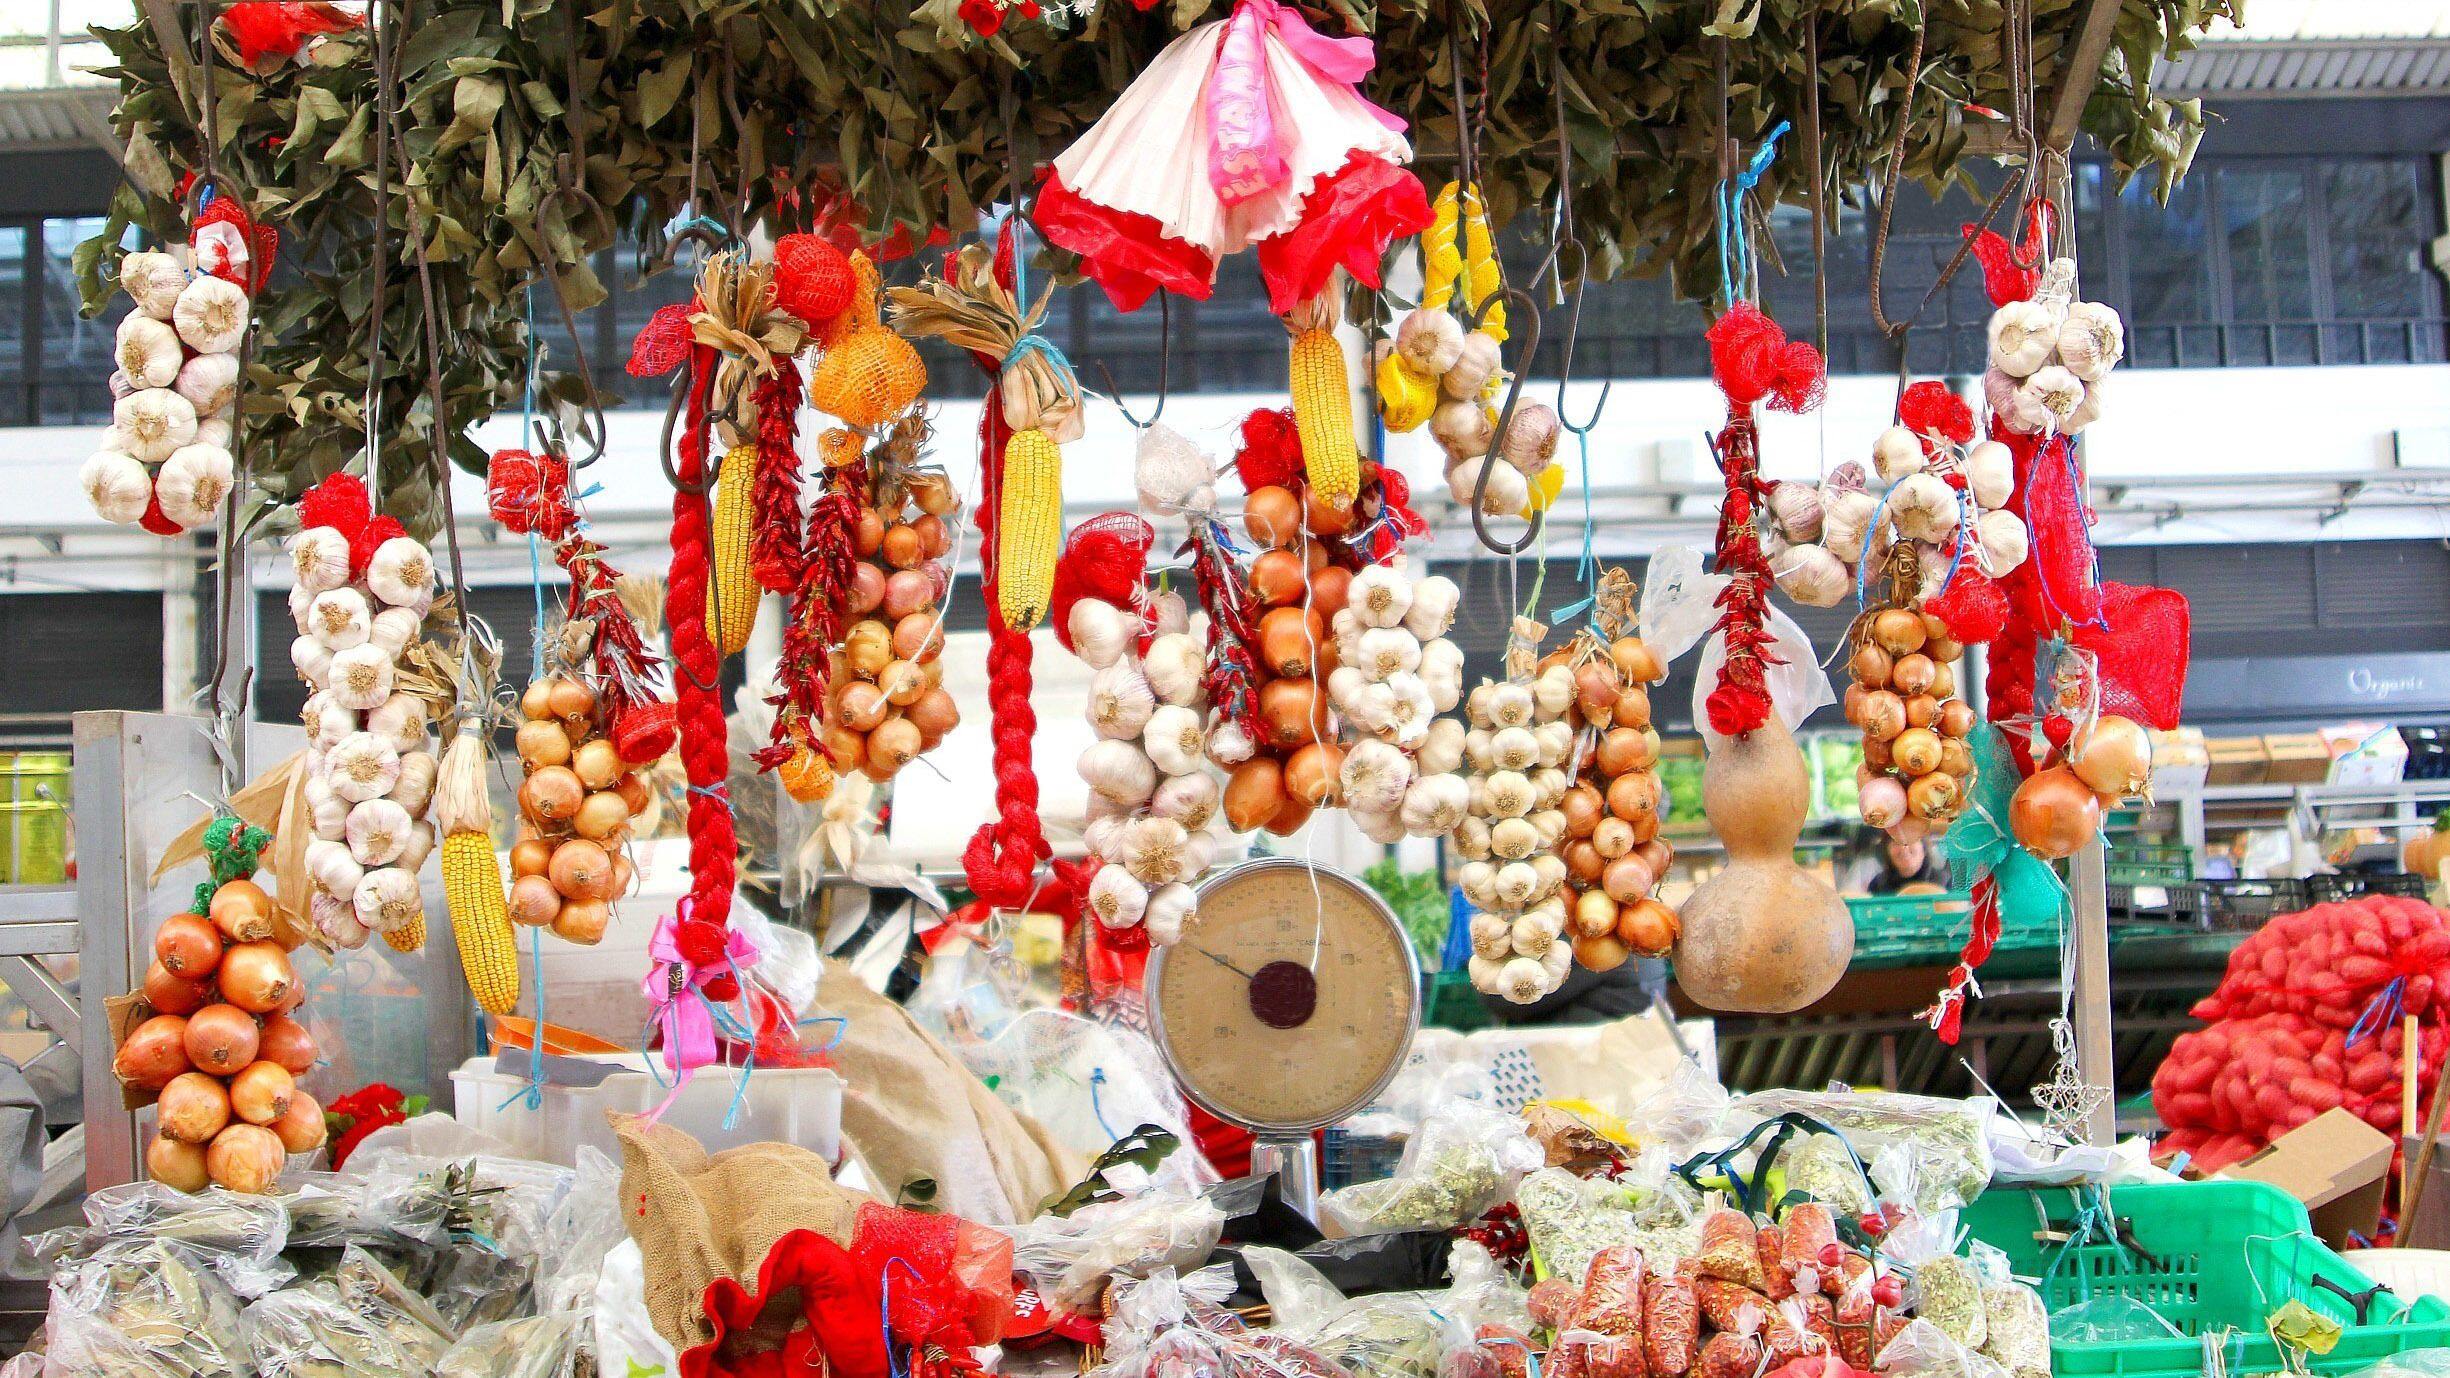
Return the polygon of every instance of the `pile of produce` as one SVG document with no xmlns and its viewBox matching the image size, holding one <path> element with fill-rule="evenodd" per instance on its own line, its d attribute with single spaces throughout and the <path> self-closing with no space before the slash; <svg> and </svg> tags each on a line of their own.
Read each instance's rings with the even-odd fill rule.
<svg viewBox="0 0 2450 1378">
<path fill-rule="evenodd" d="M 155 1104 L 158 1133 L 145 1149 L 146 1172 L 153 1180 L 190 1193 L 215 1185 L 245 1194 L 271 1191 L 289 1155 L 309 1152 L 324 1143 L 325 1127 L 321 1106 L 295 1083 L 318 1061 L 317 1045 L 294 1014 L 306 993 L 288 956 L 296 935 L 277 921 L 271 898 L 251 877 L 268 835 L 227 815 L 210 826 L 205 841 L 216 879 L 200 887 L 198 911 L 172 915 L 157 931 L 141 992 L 129 1009 L 112 1068 L 134 1104 Z"/>
<path fill-rule="evenodd" d="M 134 304 L 116 330 L 113 421 L 99 449 L 84 463 L 78 479 L 97 515 L 117 525 L 135 524 L 156 535 L 171 536 L 210 523 L 235 482 L 235 419 L 242 372 L 241 351 L 252 316 L 251 291 L 262 282 L 244 264 L 218 272 L 197 270 L 198 250 L 184 245 L 177 250 L 132 252 L 120 261 L 119 284 Z M 215 205 L 234 213 L 235 203 L 224 198 Z M 208 264 L 226 261 L 208 254 Z"/>
<path fill-rule="evenodd" d="M 637 763 L 625 761 L 603 724 L 599 697 L 578 674 L 568 671 L 539 678 L 522 693 L 515 747 L 526 775 L 517 795 L 521 831 L 509 855 L 512 881 L 507 900 L 507 917 L 525 926 L 550 927 L 557 936 L 586 946 L 600 941 L 609 921 L 612 901 L 628 891 L 635 874 L 627 847 L 634 818 L 648 806 L 651 791 Z"/>
<path fill-rule="evenodd" d="M 2154 1108 L 2171 1132 L 2158 1145 L 2162 1152 L 2187 1152 L 2207 1172 L 2237 1161 L 2330 1108 L 2345 1107 L 2385 1133 L 2399 1134 L 2406 1055 L 2404 1017 L 2419 1019 L 2418 1080 L 2420 1103 L 2430 1099 L 2450 1038 L 2438 1015 L 2450 993 L 2450 914 L 2416 899 L 2376 895 L 2276 917 L 2234 950 L 2221 983 L 2191 1011 L 2209 1026 L 2179 1035 L 2152 1081 Z"/>
<path fill-rule="evenodd" d="M 1849 666 L 1853 681 L 1844 696 L 1848 720 L 1862 730 L 1863 766 L 1858 781 L 1857 807 L 1865 823 L 1899 837 L 1921 838 L 1943 830 L 1966 806 L 1976 763 L 1968 740 L 1977 720 L 1971 704 L 1958 695 L 1957 676 L 1964 652 L 1937 617 L 1890 605 L 1859 618 L 1852 629 Z"/>
</svg>

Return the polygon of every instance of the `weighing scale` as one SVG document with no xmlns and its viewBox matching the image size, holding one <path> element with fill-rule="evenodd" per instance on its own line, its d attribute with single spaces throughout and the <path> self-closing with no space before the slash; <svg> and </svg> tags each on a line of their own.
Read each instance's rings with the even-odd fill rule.
<svg viewBox="0 0 2450 1378">
<path fill-rule="evenodd" d="M 1159 1048 L 1189 1099 L 1220 1119 L 1249 1129 L 1256 1138 L 1251 1173 L 1278 1172 L 1285 1202 L 1315 1216 L 1319 1174 L 1314 1132 L 1360 1112 L 1390 1084 L 1407 1057 L 1420 1018 L 1419 971 L 1409 938 L 1387 903 L 1371 888 L 1345 872 L 1282 856 L 1257 859 L 1218 874 L 1198 887 L 1197 917 L 1178 942 L 1152 952 L 1144 982 Z"/>
</svg>

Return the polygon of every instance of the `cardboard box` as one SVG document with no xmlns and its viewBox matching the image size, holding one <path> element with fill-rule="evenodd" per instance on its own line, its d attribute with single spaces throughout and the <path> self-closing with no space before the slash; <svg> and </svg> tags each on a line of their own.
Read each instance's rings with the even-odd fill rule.
<svg viewBox="0 0 2450 1378">
<path fill-rule="evenodd" d="M 2261 738 L 2210 739 L 2206 744 L 2207 757 L 2206 783 L 2215 786 L 2256 784 L 2264 782 L 2269 764 L 2268 753 Z"/>
<path fill-rule="evenodd" d="M 2263 741 L 2268 761 L 2265 781 L 2274 784 L 2321 784 L 2329 779 L 2333 755 L 2320 733 L 2298 734 L 2266 734 Z"/>
<path fill-rule="evenodd" d="M 2148 786 L 2155 797 L 2178 796 L 2200 788 L 2205 785 L 2211 758 L 2201 729 L 2183 726 L 2173 731 L 2152 732 L 2152 764 Z"/>
<path fill-rule="evenodd" d="M 2333 756 L 2327 783 L 2350 786 L 2383 786 L 2402 782 L 2408 759 L 2407 743 L 2394 726 L 2372 723 L 2351 723 L 2324 728 L 2319 733 Z"/>
<path fill-rule="evenodd" d="M 2393 1139 L 2344 1108 L 2334 1108 L 2280 1137 L 2262 1151 L 2228 1168 L 2220 1177 L 2267 1182 L 2286 1191 L 2307 1206 L 2314 1233 L 2335 1250 L 2358 1247 L 2349 1237 L 2352 1232 L 2371 1238 L 2378 1226 L 2394 1148 Z"/>
</svg>

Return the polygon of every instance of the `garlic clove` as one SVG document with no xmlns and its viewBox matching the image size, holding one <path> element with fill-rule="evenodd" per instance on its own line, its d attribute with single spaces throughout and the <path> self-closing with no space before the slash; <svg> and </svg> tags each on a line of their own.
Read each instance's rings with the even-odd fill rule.
<svg viewBox="0 0 2450 1378">
<path fill-rule="evenodd" d="M 116 333 L 114 359 L 130 390 L 169 388 L 180 374 L 184 353 L 175 330 L 163 322 L 141 313 L 131 313 L 122 319 Z"/>
<path fill-rule="evenodd" d="M 404 536 L 387 540 L 377 547 L 368 561 L 365 578 L 368 589 L 388 607 L 409 607 L 430 596 L 434 578 L 433 564 L 430 553 L 422 543 Z"/>
</svg>

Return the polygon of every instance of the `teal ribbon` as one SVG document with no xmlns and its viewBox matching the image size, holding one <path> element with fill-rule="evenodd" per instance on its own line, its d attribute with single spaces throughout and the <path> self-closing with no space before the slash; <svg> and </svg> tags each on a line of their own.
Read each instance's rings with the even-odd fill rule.
<svg viewBox="0 0 2450 1378">
<path fill-rule="evenodd" d="M 1755 265 L 1753 250 L 1742 216 L 1743 199 L 1759 184 L 1775 157 L 1776 144 L 1792 127 L 1789 121 L 1781 120 L 1766 136 L 1749 163 L 1731 179 L 1720 182 L 1715 193 L 1718 213 L 1717 244 L 1723 290 L 1729 305 L 1746 295 L 1745 286 L 1753 280 Z"/>
<path fill-rule="evenodd" d="M 1986 873 L 1997 883 L 2002 931 L 2056 923 L 2069 907 L 2068 892 L 2055 869 L 2019 844 L 2007 824 L 2010 802 L 2021 777 L 2014 764 L 2007 741 L 1992 723 L 1980 722 L 1969 739 L 1977 769 L 1967 807 L 1945 835 L 1956 887 L 1964 890 Z"/>
</svg>

